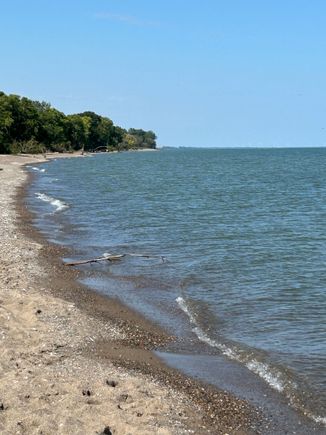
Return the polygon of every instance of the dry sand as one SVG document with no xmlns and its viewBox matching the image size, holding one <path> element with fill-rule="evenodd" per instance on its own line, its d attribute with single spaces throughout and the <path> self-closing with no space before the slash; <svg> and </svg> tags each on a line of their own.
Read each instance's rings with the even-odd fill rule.
<svg viewBox="0 0 326 435">
<path fill-rule="evenodd" d="M 250 413 L 245 402 L 203 388 L 168 370 L 164 371 L 155 357 L 148 355 L 146 343 L 157 343 L 160 339 L 156 331 L 144 334 L 145 326 L 129 313 L 129 320 L 124 320 L 125 311 L 113 301 L 103 302 L 103 297 L 71 289 L 71 281 L 61 273 L 56 283 L 53 277 L 60 269 L 50 265 L 44 261 L 44 243 L 28 236 L 15 204 L 16 193 L 28 177 L 22 165 L 43 161 L 45 157 L 19 156 L 0 156 L 0 238 L 1 242 L 0 261 L 0 335 L 1 356 L 0 365 L 0 434 L 98 434 L 103 433 L 124 434 L 243 433 L 250 433 Z M 180 388 L 172 387 L 174 376 Z M 144 368 L 143 373 L 136 371 L 137 366 Z M 116 315 L 109 315 L 110 309 L 115 310 Z M 181 386 L 188 385 L 190 394 Z M 164 372 L 164 376 L 152 376 Z M 99 315 L 92 315 L 92 310 Z"/>
</svg>

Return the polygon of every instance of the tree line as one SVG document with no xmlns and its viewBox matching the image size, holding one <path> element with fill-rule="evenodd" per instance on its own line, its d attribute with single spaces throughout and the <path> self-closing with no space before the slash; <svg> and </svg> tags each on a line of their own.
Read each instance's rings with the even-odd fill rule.
<svg viewBox="0 0 326 435">
<path fill-rule="evenodd" d="M 118 151 L 143 148 L 156 148 L 156 136 L 154 132 L 131 128 L 127 130 L 113 124 L 112 120 L 90 111 L 77 114 L 67 115 L 52 107 L 49 103 L 36 101 L 16 95 L 8 95 L 0 91 L 0 153 L 26 153 L 61 152 L 80 150 L 91 151 Z"/>
</svg>

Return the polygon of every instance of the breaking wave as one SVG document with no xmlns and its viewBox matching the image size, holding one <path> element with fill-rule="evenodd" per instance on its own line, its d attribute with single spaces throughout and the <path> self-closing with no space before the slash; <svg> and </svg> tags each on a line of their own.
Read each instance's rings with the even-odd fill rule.
<svg viewBox="0 0 326 435">
<path fill-rule="evenodd" d="M 33 170 L 34 171 L 38 172 L 42 172 L 42 173 L 46 172 L 46 169 L 44 168 L 41 169 L 37 167 L 26 166 L 29 168 Z"/>
<path fill-rule="evenodd" d="M 265 380 L 271 387 L 280 392 L 284 391 L 286 381 L 282 380 L 282 376 L 281 372 L 273 370 L 265 363 L 263 363 L 246 355 L 241 351 L 232 346 L 221 343 L 211 338 L 197 325 L 196 318 L 187 305 L 186 301 L 182 297 L 178 297 L 176 300 L 180 307 L 188 316 L 193 326 L 193 331 L 202 342 L 204 342 L 210 346 L 218 349 L 227 357 L 245 364 L 247 368 Z"/>
<path fill-rule="evenodd" d="M 59 212 L 64 210 L 68 208 L 69 206 L 64 202 L 59 199 L 54 198 L 43 193 L 39 193 L 39 192 L 35 194 L 37 198 L 43 201 L 51 204 L 55 209 L 54 213 L 55 212 Z"/>
</svg>

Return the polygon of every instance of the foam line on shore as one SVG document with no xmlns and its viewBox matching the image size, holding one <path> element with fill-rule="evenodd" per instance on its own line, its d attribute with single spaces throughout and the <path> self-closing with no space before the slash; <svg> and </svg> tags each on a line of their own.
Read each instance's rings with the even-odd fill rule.
<svg viewBox="0 0 326 435">
<path fill-rule="evenodd" d="M 260 362 L 255 359 L 248 359 L 240 351 L 235 348 L 233 348 L 229 345 L 224 344 L 212 339 L 197 325 L 196 318 L 187 305 L 186 301 L 182 297 L 178 297 L 176 300 L 181 309 L 187 314 L 193 326 L 193 331 L 197 336 L 200 341 L 204 342 L 210 346 L 218 349 L 226 356 L 231 359 L 245 364 L 247 368 L 265 380 L 271 387 L 279 392 L 283 392 L 287 383 L 282 379 L 282 375 L 280 371 L 273 372 L 268 364 Z"/>
<path fill-rule="evenodd" d="M 286 385 L 286 381 L 282 380 L 282 374 L 278 371 L 272 371 L 268 364 L 261 362 L 254 358 L 249 359 L 240 351 L 234 347 L 219 342 L 209 337 L 198 325 L 195 317 L 188 306 L 185 300 L 180 295 L 176 300 L 181 309 L 187 314 L 193 326 L 193 331 L 197 336 L 200 341 L 204 342 L 210 346 L 218 349 L 226 356 L 231 359 L 245 364 L 247 368 L 262 378 L 273 388 L 279 392 L 283 392 Z"/>
<path fill-rule="evenodd" d="M 46 172 L 46 169 L 45 168 L 41 168 L 41 169 L 35 166 L 33 166 L 33 167 L 28 165 L 25 167 L 32 169 L 34 171 L 38 172 L 42 172 L 42 173 Z"/>
<path fill-rule="evenodd" d="M 37 192 L 35 194 L 37 198 L 45 202 L 49 203 L 55 208 L 55 212 L 59 212 L 69 208 L 68 204 L 67 204 L 63 201 L 59 200 L 61 199 L 54 198 L 48 195 L 43 193 Z"/>
</svg>

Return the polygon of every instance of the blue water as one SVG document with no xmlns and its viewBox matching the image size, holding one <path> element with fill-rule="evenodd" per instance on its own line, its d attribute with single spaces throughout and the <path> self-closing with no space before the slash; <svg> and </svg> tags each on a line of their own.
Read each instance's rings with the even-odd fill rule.
<svg viewBox="0 0 326 435">
<path fill-rule="evenodd" d="M 157 152 L 106 154 L 77 159 L 60 159 L 31 170 L 38 174 L 29 190 L 29 206 L 39 214 L 35 223 L 51 241 L 73 247 L 77 258 L 89 258 L 106 253 L 141 253 L 166 256 L 166 263 L 155 257 L 150 259 L 127 257 L 117 264 L 89 266 L 97 275 L 85 282 L 112 296 L 117 297 L 185 338 L 191 332 L 217 352 L 244 365 L 290 401 L 317 420 L 326 422 L 326 372 L 326 149 L 209 149 L 183 149 Z"/>
</svg>

